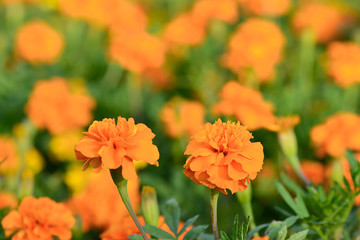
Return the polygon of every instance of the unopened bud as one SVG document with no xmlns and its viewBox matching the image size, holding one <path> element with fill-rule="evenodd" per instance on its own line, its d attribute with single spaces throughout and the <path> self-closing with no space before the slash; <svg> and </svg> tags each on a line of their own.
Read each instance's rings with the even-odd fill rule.
<svg viewBox="0 0 360 240">
<path fill-rule="evenodd" d="M 149 186 L 145 186 L 142 188 L 141 199 L 141 207 L 144 219 L 145 219 L 146 224 L 151 224 L 149 225 L 157 226 L 158 225 L 159 215 L 159 211 L 156 193 L 155 189 Z"/>
</svg>

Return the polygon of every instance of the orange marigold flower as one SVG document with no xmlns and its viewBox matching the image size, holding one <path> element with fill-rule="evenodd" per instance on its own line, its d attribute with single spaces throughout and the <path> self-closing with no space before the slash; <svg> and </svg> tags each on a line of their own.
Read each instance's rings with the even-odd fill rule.
<svg viewBox="0 0 360 240">
<path fill-rule="evenodd" d="M 328 59 L 328 71 L 329 75 L 333 77 L 336 84 L 342 87 L 348 87 L 356 83 L 360 83 L 360 47 L 357 43 L 347 42 L 342 43 L 340 42 L 334 42 L 329 45 L 327 53 Z"/>
<path fill-rule="evenodd" d="M 82 220 L 83 230 L 86 231 L 94 227 L 94 228 L 103 230 L 120 221 L 127 216 L 130 216 L 125 206 L 122 202 L 121 198 L 111 178 L 109 171 L 102 171 L 94 177 L 89 181 L 85 190 L 71 198 L 68 205 L 74 214 L 79 214 Z M 139 186 L 138 178 L 133 181 L 128 181 L 128 192 L 132 205 L 136 211 L 138 209 L 140 201 Z"/>
<path fill-rule="evenodd" d="M 311 139 L 316 148 L 318 156 L 323 157 L 326 153 L 333 157 L 338 157 L 342 156 L 347 148 L 352 150 L 359 151 L 360 149 L 360 119 L 359 115 L 354 114 L 350 113 L 338 113 L 328 118 L 325 123 L 316 126 L 312 128 L 310 133 Z"/>
<path fill-rule="evenodd" d="M 11 138 L 7 137 L 0 136 L 0 173 L 3 174 L 8 174 L 10 175 L 15 173 L 19 167 L 20 165 L 20 159 L 18 158 L 16 146 L 14 142 Z"/>
<path fill-rule="evenodd" d="M 173 99 L 165 104 L 162 109 L 160 115 L 160 119 L 163 123 L 167 134 L 172 137 L 175 138 L 185 135 L 191 135 L 195 133 L 202 126 L 204 122 L 205 112 L 204 106 L 200 102 L 192 101 L 188 101 L 180 99 Z"/>
<path fill-rule="evenodd" d="M 312 161 L 301 161 L 301 166 L 304 173 L 307 178 L 315 184 L 321 184 L 325 182 L 326 178 L 326 170 L 325 166 L 321 163 Z"/>
<path fill-rule="evenodd" d="M 117 125 L 114 119 L 105 119 L 101 121 L 94 121 L 85 135 L 75 147 L 76 160 L 85 161 L 83 168 L 86 169 L 89 165 L 95 168 L 100 168 L 104 167 L 110 169 L 116 169 L 122 166 L 122 173 L 124 178 L 130 180 L 135 180 L 137 177 L 133 161 L 144 161 L 152 165 L 158 166 L 159 153 L 157 147 L 153 145 L 152 140 L 155 136 L 149 128 L 143 124 L 135 124 L 134 119 L 130 117 L 127 121 L 125 118 L 118 117 Z"/>
<path fill-rule="evenodd" d="M 293 26 L 297 32 L 301 32 L 306 29 L 310 29 L 315 35 L 317 42 L 326 42 L 331 40 L 336 37 L 345 21 L 345 17 L 341 10 L 337 7 L 328 4 L 320 3 L 305 3 L 297 10 L 293 18 Z"/>
<path fill-rule="evenodd" d="M 283 48 L 285 44 L 285 38 L 280 29 L 276 24 L 270 21 L 254 18 L 250 18 L 239 26 L 237 30 L 231 38 L 229 44 L 229 50 L 223 57 L 222 61 L 223 65 L 229 68 L 239 75 L 240 79 L 246 79 L 247 72 L 250 68 L 254 72 L 257 78 L 262 82 L 270 81 L 274 74 L 274 66 L 280 61 Z"/>
<path fill-rule="evenodd" d="M 46 197 L 39 198 L 37 199 L 33 197 L 26 197 L 21 201 L 18 211 L 11 211 L 8 215 L 3 218 L 2 223 L 6 236 L 10 236 L 11 234 L 15 233 L 12 239 L 21 240 L 44 239 L 51 239 L 55 236 L 62 240 L 66 240 L 71 239 L 71 229 L 75 223 L 75 220 L 70 211 L 65 205 L 56 202 Z"/>
<path fill-rule="evenodd" d="M 10 193 L 5 191 L 1 191 L 0 194 L 0 209 L 7 208 L 14 209 L 17 205 L 17 200 L 14 195 Z"/>
<path fill-rule="evenodd" d="M 258 91 L 247 88 L 234 81 L 229 81 L 231 82 L 226 83 L 222 90 L 220 95 L 221 101 L 214 107 L 214 111 L 216 114 L 231 115 L 235 115 L 240 122 L 251 130 L 255 130 L 261 128 L 269 128 L 274 126 L 276 118 L 273 112 L 273 106 L 271 103 L 264 100 L 262 94 Z"/>
<path fill-rule="evenodd" d="M 247 11 L 253 14 L 261 16 L 280 16 L 284 15 L 289 12 L 291 5 L 291 1 L 289 0 L 239 0 L 240 3 L 242 7 L 243 8 Z"/>
<path fill-rule="evenodd" d="M 32 20 L 24 25 L 18 29 L 17 34 L 15 38 L 15 42 L 16 52 L 20 57 L 33 64 L 46 63 L 54 63 L 58 58 L 60 54 L 64 47 L 64 41 L 62 35 L 54 29 L 45 22 L 41 20 Z"/>
<path fill-rule="evenodd" d="M 269 236 L 265 236 L 263 237 L 257 237 L 251 239 L 253 240 L 268 240 L 271 238 Z"/>
<path fill-rule="evenodd" d="M 117 30 L 111 37 L 111 42 L 109 50 L 109 54 L 110 58 L 114 60 L 118 63 L 125 68 L 138 74 L 142 73 L 146 70 L 150 69 L 159 68 L 164 64 L 165 60 L 166 48 L 164 43 L 159 39 L 155 37 L 144 31 L 136 31 L 128 30 L 124 29 L 123 31 Z"/>
<path fill-rule="evenodd" d="M 220 119 L 213 124 L 207 123 L 196 133 L 191 138 L 191 140 L 186 149 L 185 154 L 190 156 L 187 160 L 184 166 L 185 167 L 184 174 L 192 179 L 195 183 L 204 185 L 212 189 L 216 189 L 222 193 L 227 194 L 226 189 L 229 189 L 233 193 L 247 188 L 247 183 L 255 178 L 257 174 L 262 168 L 264 156 L 262 144 L 258 142 L 250 142 L 250 139 L 253 138 L 252 134 L 243 126 L 239 122 L 235 123 L 228 122 L 224 124 Z"/>
<path fill-rule="evenodd" d="M 171 44 L 192 45 L 196 45 L 200 44 L 203 40 L 205 36 L 205 23 L 201 21 L 199 23 L 192 13 L 185 13 L 180 15 L 174 19 L 167 25 L 165 29 L 164 36 L 165 41 Z"/>
<path fill-rule="evenodd" d="M 26 105 L 25 110 L 28 116 L 37 127 L 41 129 L 46 128 L 53 134 L 58 134 L 67 130 L 73 129 L 85 126 L 90 122 L 92 118 L 91 109 L 93 109 L 95 105 L 93 98 L 89 96 L 83 88 L 82 88 L 75 92 L 71 92 L 70 87 L 66 80 L 60 77 L 54 77 L 49 80 L 41 80 L 37 81 Z"/>
<path fill-rule="evenodd" d="M 200 22 L 207 24 L 210 20 L 215 19 L 230 23 L 235 22 L 238 18 L 237 4 L 236 0 L 198 0 L 193 7 L 192 12 L 193 16 Z"/>
</svg>

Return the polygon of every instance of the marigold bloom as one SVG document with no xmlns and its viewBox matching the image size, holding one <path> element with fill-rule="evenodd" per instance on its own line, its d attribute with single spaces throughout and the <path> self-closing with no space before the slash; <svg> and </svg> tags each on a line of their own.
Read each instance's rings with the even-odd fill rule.
<svg viewBox="0 0 360 240">
<path fill-rule="evenodd" d="M 273 125 L 268 127 L 269 130 L 280 133 L 286 132 L 292 129 L 297 125 L 298 125 L 300 121 L 300 117 L 297 115 L 288 115 L 290 116 L 281 117 L 277 117 Z"/>
<path fill-rule="evenodd" d="M 152 165 L 158 166 L 159 153 L 157 147 L 153 145 L 152 140 L 155 136 L 149 128 L 143 124 L 135 124 L 134 119 L 130 117 L 127 121 L 125 118 L 118 117 L 117 125 L 114 119 L 105 119 L 101 121 L 94 121 L 86 134 L 75 147 L 76 160 L 85 161 L 83 168 L 86 169 L 89 165 L 95 168 L 102 168 L 102 166 L 109 169 L 116 169 L 122 166 L 122 173 L 124 178 L 130 180 L 135 180 L 137 177 L 133 161 L 144 161 Z"/>
<path fill-rule="evenodd" d="M 250 142 L 250 139 L 253 138 L 252 134 L 243 126 L 239 122 L 235 123 L 228 122 L 224 124 L 220 119 L 213 124 L 207 123 L 196 133 L 191 138 L 191 140 L 186 149 L 185 154 L 190 156 L 187 160 L 184 166 L 185 167 L 184 174 L 192 179 L 195 183 L 204 185 L 212 189 L 216 189 L 222 193 L 227 194 L 226 189 L 234 193 L 240 190 L 245 190 L 249 181 L 254 179 L 262 167 L 264 155 L 261 143 L 257 142 Z"/>
<path fill-rule="evenodd" d="M 192 13 L 184 13 L 175 18 L 167 25 L 165 29 L 164 36 L 165 41 L 170 44 L 174 44 L 189 45 L 191 46 L 200 44 L 203 40 L 205 36 L 205 23 L 202 21 L 199 22 Z"/>
<path fill-rule="evenodd" d="M 223 65 L 229 68 L 239 75 L 240 79 L 246 79 L 246 74 L 249 69 L 253 70 L 257 78 L 262 82 L 270 81 L 274 74 L 274 66 L 280 61 L 283 48 L 285 44 L 285 38 L 280 29 L 276 24 L 270 21 L 254 18 L 250 18 L 239 26 L 237 30 L 231 38 L 229 43 L 228 52 L 223 57 L 222 61 Z"/>
<path fill-rule="evenodd" d="M 207 24 L 210 20 L 215 19 L 230 23 L 235 22 L 238 18 L 237 4 L 236 0 L 197 0 L 194 5 L 192 11 L 193 16 L 200 22 Z"/>
<path fill-rule="evenodd" d="M 261 128 L 269 128 L 274 126 L 276 118 L 273 112 L 273 106 L 271 103 L 264 100 L 262 94 L 258 91 L 247 88 L 234 81 L 229 81 L 231 82 L 226 83 L 221 92 L 220 97 L 221 99 L 219 103 L 215 105 L 214 110 L 215 114 L 231 115 L 235 115 L 240 122 L 251 130 L 255 130 Z"/>
<path fill-rule="evenodd" d="M 301 161 L 301 166 L 304 173 L 308 180 L 312 181 L 315 184 L 321 184 L 325 182 L 326 178 L 326 170 L 325 166 L 321 163 L 312 161 Z"/>
<path fill-rule="evenodd" d="M 11 211 L 8 215 L 3 218 L 2 223 L 6 236 L 9 236 L 15 232 L 16 232 L 12 239 L 21 240 L 44 239 L 51 239 L 55 236 L 62 240 L 71 239 L 71 229 L 75 223 L 75 219 L 72 215 L 70 210 L 65 207 L 65 205 L 56 202 L 46 197 L 36 199 L 33 197 L 26 197 L 21 201 L 18 211 Z"/>
<path fill-rule="evenodd" d="M 328 118 L 324 124 L 317 125 L 311 129 L 311 134 L 310 132 L 311 139 L 316 148 L 317 154 L 322 158 L 326 153 L 333 157 L 339 157 L 343 155 L 347 149 L 358 151 L 360 150 L 360 118 L 358 115 L 350 113 L 338 113 Z"/>
<path fill-rule="evenodd" d="M 1 191 L 0 194 L 0 209 L 7 208 L 13 209 L 15 208 L 17 204 L 17 200 L 14 195 L 10 193 L 5 191 Z"/>
<path fill-rule="evenodd" d="M 42 20 L 34 20 L 27 23 L 18 29 L 15 41 L 16 52 L 20 57 L 33 64 L 46 63 L 54 63 L 58 58 L 60 54 L 64 47 L 64 41 L 62 35 Z"/>
<path fill-rule="evenodd" d="M 253 240 L 268 240 L 271 238 L 269 236 L 265 236 L 263 237 L 257 237 L 251 239 Z"/>
<path fill-rule="evenodd" d="M 109 54 L 110 58 L 114 60 L 118 63 L 125 68 L 138 74 L 142 73 L 146 70 L 150 69 L 159 68 L 163 65 L 165 61 L 165 57 L 166 49 L 165 44 L 159 39 L 151 35 L 144 31 L 136 31 L 128 30 L 124 29 L 123 31 L 119 30 L 111 36 L 111 42 L 109 50 Z"/>
<path fill-rule="evenodd" d="M 243 9 L 253 14 L 261 16 L 280 16 L 284 15 L 289 12 L 291 5 L 291 1 L 289 0 L 239 0 L 240 3 Z"/>
<path fill-rule="evenodd" d="M 336 37 L 344 23 L 345 19 L 344 15 L 341 10 L 337 7 L 328 4 L 318 3 L 305 3 L 297 10 L 294 16 L 293 21 L 293 26 L 297 32 L 301 32 L 306 29 L 310 29 L 315 35 L 317 42 L 326 42 L 331 40 Z"/>
<path fill-rule="evenodd" d="M 94 176 L 87 176 L 87 186 L 85 190 L 71 198 L 68 204 L 74 214 L 79 214 L 82 220 L 83 227 L 84 231 L 88 231 L 92 227 L 103 230 L 109 227 L 129 215 L 127 210 L 121 199 L 116 187 L 111 178 L 109 171 L 102 171 Z M 137 179 L 134 181 L 128 181 L 128 192 L 132 205 L 136 211 L 140 203 L 139 184 Z"/>
<path fill-rule="evenodd" d="M 37 81 L 26 105 L 25 110 L 28 116 L 35 126 L 41 129 L 46 128 L 53 134 L 58 134 L 64 131 L 85 126 L 90 122 L 92 118 L 91 109 L 93 109 L 95 105 L 94 101 L 85 91 L 75 92 L 71 92 L 68 84 L 65 79 L 58 77 L 54 77 L 49 80 L 41 80 Z"/>
<path fill-rule="evenodd" d="M 348 87 L 356 83 L 360 83 L 360 47 L 357 43 L 347 42 L 342 43 L 340 42 L 334 42 L 329 45 L 327 53 L 328 61 L 328 74 L 334 78 L 335 83 L 341 87 Z"/>
<path fill-rule="evenodd" d="M 10 175 L 15 173 L 19 167 L 20 163 L 20 159 L 18 158 L 17 151 L 14 141 L 10 138 L 8 137 L 0 136 L 0 173 Z"/>
<path fill-rule="evenodd" d="M 175 138 L 185 135 L 192 135 L 203 125 L 204 121 L 205 114 L 205 110 L 202 104 L 198 102 L 194 101 L 187 101 L 179 99 L 173 99 L 165 104 L 162 109 L 160 115 L 160 119 L 163 123 L 167 134 L 172 137 Z"/>
</svg>

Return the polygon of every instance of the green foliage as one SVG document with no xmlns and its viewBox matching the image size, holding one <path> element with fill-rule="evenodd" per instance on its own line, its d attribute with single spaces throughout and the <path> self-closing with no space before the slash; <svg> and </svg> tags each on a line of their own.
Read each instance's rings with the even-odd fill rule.
<svg viewBox="0 0 360 240">
<path fill-rule="evenodd" d="M 232 235 L 230 238 L 224 231 L 220 231 L 220 235 L 223 240 L 245 240 L 246 238 L 250 223 L 250 219 L 249 217 L 239 225 L 239 219 L 237 214 L 234 219 L 232 234 Z"/>
</svg>

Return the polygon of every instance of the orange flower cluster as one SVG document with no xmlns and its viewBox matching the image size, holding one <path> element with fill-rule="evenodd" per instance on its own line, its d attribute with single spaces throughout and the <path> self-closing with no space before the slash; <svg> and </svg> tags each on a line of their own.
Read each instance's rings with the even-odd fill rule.
<svg viewBox="0 0 360 240">
<path fill-rule="evenodd" d="M 87 125 L 92 119 L 91 109 L 93 109 L 95 105 L 93 98 L 88 95 L 83 89 L 77 92 L 71 92 L 69 85 L 66 80 L 60 77 L 54 77 L 48 80 L 40 80 L 36 82 L 33 90 L 29 97 L 25 110 L 28 116 L 35 125 L 40 129 L 45 128 L 49 130 L 53 134 L 58 134 L 67 130 L 78 128 Z"/>
<path fill-rule="evenodd" d="M 328 59 L 328 71 L 329 75 L 333 77 L 335 81 L 335 83 L 341 87 L 348 87 L 356 83 L 360 83 L 360 47 L 358 44 L 350 42 L 345 43 L 339 42 L 334 42 L 329 45 L 327 53 Z"/>
<path fill-rule="evenodd" d="M 231 82 L 226 83 L 221 92 L 221 100 L 214 108 L 214 112 L 217 114 L 231 115 L 235 115 L 240 122 L 251 130 L 255 130 L 261 128 L 271 128 L 274 126 L 276 119 L 275 115 L 273 113 L 273 106 L 270 102 L 266 102 L 263 98 L 262 94 L 258 91 L 247 88 L 234 81 L 229 81 Z"/>
<path fill-rule="evenodd" d="M 158 166 L 159 153 L 157 147 L 153 145 L 152 140 L 155 136 L 149 128 L 143 124 L 135 124 L 134 119 L 130 117 L 128 121 L 124 118 L 119 117 L 116 125 L 114 119 L 105 119 L 101 121 L 94 121 L 85 135 L 75 147 L 76 160 L 85 161 L 83 168 L 86 169 L 90 163 L 91 167 L 100 169 L 103 167 L 110 169 L 116 169 L 122 166 L 122 174 L 125 179 L 131 180 L 135 180 L 137 177 L 133 161 L 144 161 L 152 165 Z"/>
<path fill-rule="evenodd" d="M 19 28 L 15 40 L 16 53 L 22 58 L 27 61 L 33 64 L 49 63 L 50 64 L 55 62 L 58 58 L 64 47 L 64 41 L 62 35 L 42 20 L 32 20 Z"/>
<path fill-rule="evenodd" d="M 239 122 L 235 123 L 228 122 L 224 124 L 220 119 L 213 124 L 207 123 L 196 133 L 191 138 L 191 140 L 186 149 L 185 154 L 190 156 L 187 160 L 184 166 L 185 167 L 184 174 L 189 177 L 197 184 L 202 184 L 212 189 L 216 189 L 221 192 L 227 194 L 226 189 L 228 189 L 233 193 L 247 188 L 247 183 L 255 178 L 257 174 L 262 168 L 264 156 L 262 144 L 258 142 L 250 142 L 250 139 L 253 138 L 252 134 L 243 126 Z"/>
<path fill-rule="evenodd" d="M 111 178 L 109 171 L 102 171 L 90 180 L 85 191 L 72 197 L 69 202 L 68 205 L 72 210 L 74 214 L 79 214 L 82 220 L 83 230 L 86 231 L 93 227 L 103 230 L 120 221 L 128 216 L 130 217 L 127 210 L 122 202 L 121 198 Z M 128 192 L 133 208 L 137 209 L 140 201 L 139 188 L 139 182 L 136 180 L 128 182 Z"/>
<path fill-rule="evenodd" d="M 0 209 L 7 208 L 14 209 L 17 205 L 17 200 L 14 195 L 5 191 L 1 191 L 0 194 Z"/>
<path fill-rule="evenodd" d="M 160 119 L 163 123 L 167 134 L 171 137 L 176 138 L 186 135 L 191 135 L 195 133 L 202 126 L 204 122 L 205 110 L 203 106 L 200 102 L 182 100 L 180 99 L 174 99 L 165 104 L 162 109 L 160 115 Z"/>
<path fill-rule="evenodd" d="M 246 80 L 248 71 L 250 70 L 254 71 L 256 77 L 262 82 L 270 81 L 274 75 L 274 68 L 281 58 L 281 54 L 285 44 L 285 38 L 280 29 L 276 24 L 270 21 L 254 18 L 250 18 L 239 26 L 237 30 L 231 38 L 229 43 L 228 52 L 223 56 L 222 61 L 223 65 L 238 74 L 240 79 Z"/>
<path fill-rule="evenodd" d="M 289 0 L 239 0 L 240 3 L 243 9 L 253 14 L 261 16 L 280 16 L 284 15 L 289 12 L 291 5 L 291 1 Z"/>
<path fill-rule="evenodd" d="M 3 174 L 11 174 L 15 173 L 19 166 L 20 162 L 20 161 L 17 155 L 17 150 L 14 142 L 11 138 L 7 137 L 1 137 L 0 135 L 0 173 Z"/>
<path fill-rule="evenodd" d="M 215 19 L 230 23 L 232 23 L 236 21 L 238 17 L 236 0 L 200 0 L 195 3 L 192 9 L 188 12 L 181 14 L 172 20 L 166 27 L 164 33 L 164 40 L 170 44 L 191 45 L 196 45 L 200 44 L 203 40 L 205 36 L 206 28 L 209 23 L 212 19 Z"/>
<path fill-rule="evenodd" d="M 26 197 L 21 201 L 18 211 L 11 211 L 8 215 L 3 218 L 2 223 L 6 236 L 9 236 L 14 233 L 16 234 L 11 239 L 22 240 L 45 239 L 51 239 L 55 236 L 61 240 L 71 240 L 71 229 L 75 223 L 75 219 L 72 215 L 70 210 L 65 207 L 65 205 L 56 202 L 46 197 L 36 199 L 33 197 Z"/>
<path fill-rule="evenodd" d="M 317 41 L 323 43 L 331 40 L 336 37 L 345 21 L 345 17 L 342 11 L 337 7 L 328 4 L 320 3 L 305 3 L 297 10 L 293 18 L 293 27 L 297 32 L 301 32 L 309 28 L 315 35 Z"/>
<path fill-rule="evenodd" d="M 344 154 L 346 149 L 350 149 L 356 151 L 360 151 L 360 116 L 350 113 L 338 113 L 328 118 L 324 124 L 318 125 L 312 128 L 310 133 L 311 139 L 315 146 L 317 151 L 317 153 L 320 157 L 324 157 L 325 154 L 328 154 L 333 157 L 339 157 Z"/>
</svg>

